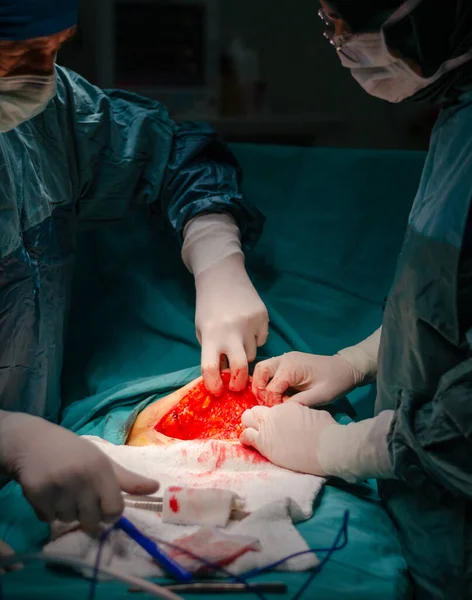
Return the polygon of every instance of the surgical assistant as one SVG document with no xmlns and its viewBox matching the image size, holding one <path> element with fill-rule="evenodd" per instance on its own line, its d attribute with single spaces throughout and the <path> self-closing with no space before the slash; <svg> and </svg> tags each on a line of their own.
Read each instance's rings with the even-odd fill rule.
<svg viewBox="0 0 472 600">
<path fill-rule="evenodd" d="M 372 477 L 378 478 L 381 496 L 398 530 L 415 589 L 415 597 L 422 600 L 471 599 L 472 593 L 472 229 L 472 5 L 469 0 L 412 0 L 402 1 L 332 0 L 323 3 L 320 15 L 326 23 L 326 35 L 337 50 L 341 62 L 369 94 L 391 102 L 408 100 L 433 103 L 442 109 L 433 134 L 420 186 L 411 213 L 395 276 L 385 308 L 382 327 L 366 340 L 331 357 L 292 353 L 260 363 L 254 372 L 254 392 L 265 405 L 244 412 L 242 442 L 253 446 L 272 461 L 290 469 L 326 476 L 336 476 L 351 482 Z M 344 426 L 336 423 L 326 410 L 311 410 L 375 379 L 378 383 L 374 418 Z"/>
<path fill-rule="evenodd" d="M 217 394 L 222 388 L 219 357 L 225 355 L 234 374 L 231 385 L 235 390 L 246 385 L 248 361 L 254 360 L 257 346 L 263 344 L 268 332 L 268 314 L 245 271 L 243 249 L 257 241 L 264 217 L 242 196 L 240 170 L 231 153 L 210 128 L 202 124 L 172 122 L 165 108 L 156 102 L 124 92 L 99 90 L 78 75 L 55 65 L 55 57 L 62 44 L 74 34 L 77 17 L 77 0 L 4 0 L 0 5 L 0 261 L 0 483 L 11 476 L 17 480 L 41 520 L 79 521 L 90 529 L 101 521 L 117 519 L 123 508 L 121 491 L 148 494 L 157 490 L 158 483 L 128 472 L 113 464 L 90 444 L 56 425 L 61 411 L 60 384 L 64 339 L 74 261 L 76 230 L 81 224 L 102 226 L 121 219 L 132 202 L 147 206 L 154 215 L 168 221 L 182 245 L 183 260 L 196 278 L 196 326 L 202 346 L 202 368 L 207 386 Z"/>
</svg>

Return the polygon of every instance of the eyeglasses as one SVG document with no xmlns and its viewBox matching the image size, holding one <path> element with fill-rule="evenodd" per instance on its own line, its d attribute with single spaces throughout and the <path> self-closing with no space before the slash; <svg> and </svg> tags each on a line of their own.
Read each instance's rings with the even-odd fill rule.
<svg viewBox="0 0 472 600">
<path fill-rule="evenodd" d="M 335 22 L 328 14 L 323 8 L 318 11 L 318 15 L 325 25 L 326 29 L 323 34 L 326 39 L 338 50 L 342 48 L 342 47 L 351 36 L 349 33 L 338 35 L 335 32 Z"/>
</svg>

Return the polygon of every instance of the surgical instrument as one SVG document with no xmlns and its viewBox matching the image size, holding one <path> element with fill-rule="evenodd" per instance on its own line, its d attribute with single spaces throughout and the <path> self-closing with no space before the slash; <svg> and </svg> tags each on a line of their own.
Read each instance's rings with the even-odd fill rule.
<svg viewBox="0 0 472 600">
<path fill-rule="evenodd" d="M 163 569 L 167 573 L 174 578 L 183 582 L 192 581 L 193 575 L 182 567 L 172 558 L 159 548 L 155 542 L 146 536 L 135 527 L 126 517 L 122 516 L 116 523 L 115 528 L 121 529 L 148 553 Z"/>
</svg>

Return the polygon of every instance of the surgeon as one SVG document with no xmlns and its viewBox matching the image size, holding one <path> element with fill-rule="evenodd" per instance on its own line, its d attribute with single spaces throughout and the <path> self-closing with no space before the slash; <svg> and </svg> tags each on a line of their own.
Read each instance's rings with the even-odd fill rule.
<svg viewBox="0 0 472 600">
<path fill-rule="evenodd" d="M 171 121 L 163 105 L 120 91 L 104 92 L 73 73 L 54 64 L 61 45 L 74 34 L 77 17 L 77 0 L 5 0 L 0 3 L 0 458 L 0 484 L 10 477 L 18 481 L 26 497 L 41 520 L 79 521 L 87 530 L 116 519 L 123 509 L 121 492 L 148 494 L 158 490 L 158 483 L 127 471 L 112 463 L 90 444 L 57 425 L 61 410 L 60 387 L 64 335 L 73 269 L 77 225 L 103 224 L 121 219 L 131 202 L 142 204 L 168 221 L 183 245 L 183 260 L 196 279 L 196 330 L 202 346 L 202 368 L 206 386 L 217 395 L 223 389 L 219 368 L 227 358 L 232 373 L 231 386 L 235 391 L 246 386 L 249 362 L 255 359 L 257 346 L 264 344 L 268 331 L 268 313 L 246 274 L 242 247 L 253 244 L 261 231 L 263 217 L 241 194 L 239 168 L 234 158 L 209 127 L 192 123 L 178 125 Z"/>
<path fill-rule="evenodd" d="M 385 307 L 382 328 L 364 341 L 331 357 L 292 353 L 257 364 L 253 381 L 254 391 L 265 405 L 244 412 L 242 442 L 254 447 L 274 463 L 293 470 L 324 476 L 336 476 L 350 482 L 376 477 L 384 503 L 397 526 L 418 600 L 472 599 L 472 142 L 472 3 L 468 0 L 376 0 L 332 0 L 322 3 L 321 16 L 326 24 L 326 34 L 337 52 L 341 63 L 370 95 L 395 103 L 407 100 L 432 103 L 443 108 L 433 134 L 420 186 L 412 209 L 396 275 Z M 374 418 L 346 425 L 337 424 L 325 409 L 313 410 L 376 378 L 377 392 Z"/>
</svg>

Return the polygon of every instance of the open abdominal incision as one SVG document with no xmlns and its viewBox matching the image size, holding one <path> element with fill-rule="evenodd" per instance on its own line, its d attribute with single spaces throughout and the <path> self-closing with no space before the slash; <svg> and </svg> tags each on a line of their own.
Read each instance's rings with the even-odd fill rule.
<svg viewBox="0 0 472 600">
<path fill-rule="evenodd" d="M 242 430 L 241 417 L 245 410 L 249 409 L 259 404 L 252 392 L 250 379 L 244 391 L 238 392 L 229 391 L 230 374 L 225 372 L 222 376 L 224 387 L 224 393 L 219 396 L 214 396 L 207 391 L 201 378 L 196 379 L 186 386 L 159 400 L 148 407 L 138 416 L 130 432 L 126 444 L 132 446 L 144 446 L 154 444 L 168 444 L 183 440 L 206 440 L 210 439 L 237 443 Z"/>
</svg>

